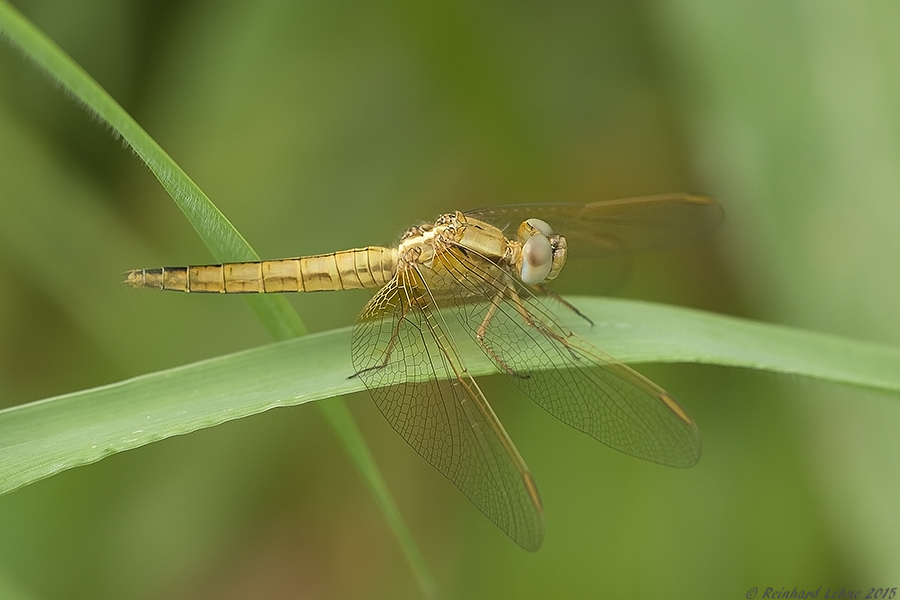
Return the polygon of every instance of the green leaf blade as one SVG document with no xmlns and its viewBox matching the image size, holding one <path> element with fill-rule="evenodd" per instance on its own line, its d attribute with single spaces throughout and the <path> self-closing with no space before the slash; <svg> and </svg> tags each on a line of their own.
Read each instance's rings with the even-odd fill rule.
<svg viewBox="0 0 900 600">
<path fill-rule="evenodd" d="M 343 395 L 364 389 L 350 365 L 350 328 L 345 328 L 277 343 L 38 402 L 0 411 L 0 493 L 8 492 L 68 468 L 94 462 L 111 454 L 272 409 Z M 693 310 L 640 302 L 583 297 L 570 300 L 597 323 L 593 328 L 570 319 L 577 333 L 624 363 L 695 362 L 780 372 L 892 393 L 900 393 L 900 349 Z M 469 371 L 477 377 L 498 372 L 474 344 L 461 344 Z M 546 366 L 535 362 L 535 370 Z M 458 342 L 466 335 L 457 333 Z M 681 398 L 690 407 L 690 399 Z"/>
</svg>

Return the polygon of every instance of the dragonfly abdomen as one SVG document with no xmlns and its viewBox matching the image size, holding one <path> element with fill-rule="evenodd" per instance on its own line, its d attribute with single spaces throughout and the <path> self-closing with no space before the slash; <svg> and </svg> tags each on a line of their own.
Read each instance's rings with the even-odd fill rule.
<svg viewBox="0 0 900 600">
<path fill-rule="evenodd" d="M 334 253 L 287 259 L 179 267 L 167 267 L 134 270 L 126 273 L 124 282 L 132 287 L 200 293 L 260 293 L 325 291 L 382 287 L 392 278 L 397 262 L 397 249 L 378 247 L 369 247 Z"/>
</svg>

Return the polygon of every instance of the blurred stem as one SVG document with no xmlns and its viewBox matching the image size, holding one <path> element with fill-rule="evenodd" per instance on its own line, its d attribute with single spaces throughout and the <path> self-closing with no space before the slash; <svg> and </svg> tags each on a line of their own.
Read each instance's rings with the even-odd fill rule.
<svg viewBox="0 0 900 600">
<path fill-rule="evenodd" d="M 390 525 L 393 529 L 403 547 L 413 549 L 406 554 L 420 585 L 427 598 L 437 598 L 436 584 L 430 574 L 423 556 L 417 551 L 415 543 L 398 509 L 391 496 L 379 470 L 375 468 L 364 468 L 364 465 L 375 464 L 369 448 L 365 445 L 345 402 L 339 398 L 333 398 L 318 404 L 327 420 L 331 423 L 351 457 L 359 468 L 361 474 L 375 495 Z"/>
<path fill-rule="evenodd" d="M 258 260 L 258 256 L 249 244 L 201 190 L 175 162 L 93 78 L 51 40 L 10 5 L 0 0 L 0 35 L 6 38 L 100 119 L 105 122 L 126 141 L 157 178 L 185 215 L 217 260 L 224 262 Z M 346 406 L 340 398 L 319 405 L 367 482 L 400 543 L 423 590 L 429 597 L 434 595 L 435 584 L 422 555 L 403 521 L 377 466 Z M 307 331 L 300 317 L 284 297 L 261 295 L 246 298 L 276 341 L 304 335 Z"/>
</svg>

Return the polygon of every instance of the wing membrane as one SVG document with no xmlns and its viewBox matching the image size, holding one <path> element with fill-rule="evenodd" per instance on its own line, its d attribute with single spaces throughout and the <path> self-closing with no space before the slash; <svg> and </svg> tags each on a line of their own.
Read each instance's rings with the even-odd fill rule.
<svg viewBox="0 0 900 600">
<path fill-rule="evenodd" d="M 721 221 L 723 214 L 722 208 L 714 199 L 704 196 L 679 193 L 581 204 L 575 203 L 548 203 L 507 205 L 477 209 L 466 213 L 500 228 L 513 237 L 521 222 L 532 217 L 543 219 L 552 226 L 555 232 L 566 236 L 572 258 L 585 258 L 665 247 L 698 239 L 712 231 Z"/>
<path fill-rule="evenodd" d="M 466 288 L 466 297 L 482 296 L 484 303 L 458 302 L 454 311 L 465 329 L 470 332 L 491 360 L 521 389 L 537 403 L 563 422 L 622 452 L 655 462 L 677 467 L 691 467 L 699 461 L 701 449 L 697 427 L 682 407 L 666 392 L 638 373 L 574 334 L 546 309 L 542 302 L 500 268 L 487 260 L 474 260 L 470 251 L 452 250 L 442 255 L 446 276 Z"/>
<path fill-rule="evenodd" d="M 701 450 L 698 429 L 685 410 L 664 390 L 568 330 L 531 292 L 501 267 L 466 247 L 437 247 L 429 264 L 402 263 L 393 279 L 367 304 L 354 327 L 352 351 L 353 365 L 389 423 L 417 452 L 449 479 L 487 516 L 524 548 L 537 551 L 543 540 L 542 506 L 537 490 L 526 465 L 462 361 L 443 318 L 449 310 L 497 367 L 533 400 L 563 422 L 624 453 L 670 466 L 689 467 L 698 463 Z M 681 194 L 583 205 L 529 205 L 483 209 L 469 214 L 501 227 L 537 216 L 596 254 L 654 247 L 696 237 L 718 223 L 722 210 L 712 199 Z"/>
<path fill-rule="evenodd" d="M 466 371 L 429 292 L 426 281 L 418 271 L 401 269 L 395 278 L 368 303 L 354 328 L 352 350 L 354 367 L 374 398 L 376 404 L 391 425 L 417 452 L 451 481 L 489 518 L 525 549 L 536 552 L 543 540 L 542 508 L 536 487 L 524 462 L 475 382 Z"/>
</svg>

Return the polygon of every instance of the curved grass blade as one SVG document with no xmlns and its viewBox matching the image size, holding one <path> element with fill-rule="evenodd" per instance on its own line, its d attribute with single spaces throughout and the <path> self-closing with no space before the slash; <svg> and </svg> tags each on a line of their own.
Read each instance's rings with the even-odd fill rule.
<svg viewBox="0 0 900 600">
<path fill-rule="evenodd" d="M 350 362 L 350 327 L 294 339 L 143 376 L 99 388 L 72 393 L 0 411 L 0 493 L 8 492 L 73 467 L 91 463 L 111 454 L 278 407 L 295 405 L 363 390 L 362 380 L 347 377 L 355 371 Z M 900 349 L 839 337 L 681 308 L 638 302 L 583 297 L 569 299 L 597 323 L 594 328 L 583 328 L 577 333 L 624 362 L 695 362 L 763 370 L 798 375 L 900 395 Z M 476 346 L 460 344 L 460 351 L 472 376 L 498 373 L 495 367 Z M 242 376 L 248 369 L 258 374 L 253 379 Z"/>
</svg>

